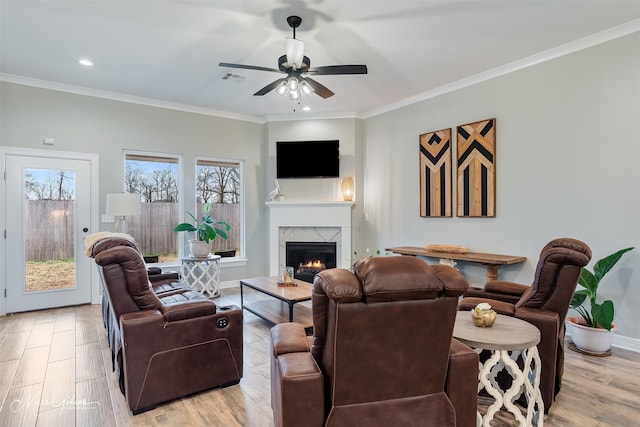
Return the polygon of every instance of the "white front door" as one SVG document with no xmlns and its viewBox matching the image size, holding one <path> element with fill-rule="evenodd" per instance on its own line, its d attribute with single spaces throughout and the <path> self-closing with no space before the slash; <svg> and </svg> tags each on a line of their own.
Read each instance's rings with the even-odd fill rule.
<svg viewBox="0 0 640 427">
<path fill-rule="evenodd" d="M 8 313 L 82 304 L 91 302 L 91 259 L 85 255 L 82 239 L 90 233 L 91 205 L 91 160 L 63 158 L 63 152 L 60 158 L 47 158 L 38 156 L 5 154 L 6 183 L 5 200 L 6 237 L 5 242 L 6 264 L 6 309 Z"/>
</svg>

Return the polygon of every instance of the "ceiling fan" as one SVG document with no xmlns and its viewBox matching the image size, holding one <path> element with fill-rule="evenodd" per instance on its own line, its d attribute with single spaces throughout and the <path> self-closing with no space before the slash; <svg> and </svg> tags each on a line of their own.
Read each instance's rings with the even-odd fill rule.
<svg viewBox="0 0 640 427">
<path fill-rule="evenodd" d="M 309 58 L 304 55 L 304 42 L 295 38 L 296 28 L 300 26 L 302 19 L 298 16 L 289 16 L 286 21 L 293 30 L 293 38 L 286 37 L 285 55 L 280 56 L 278 60 L 278 69 L 265 67 L 227 63 L 220 63 L 219 66 L 225 67 L 274 72 L 288 75 L 276 80 L 255 93 L 254 96 L 262 96 L 275 89 L 278 94 L 283 97 L 288 94 L 290 99 L 295 101 L 314 92 L 325 99 L 335 94 L 325 86 L 309 77 L 309 75 L 334 75 L 367 74 L 367 65 L 336 65 L 311 68 Z"/>
</svg>

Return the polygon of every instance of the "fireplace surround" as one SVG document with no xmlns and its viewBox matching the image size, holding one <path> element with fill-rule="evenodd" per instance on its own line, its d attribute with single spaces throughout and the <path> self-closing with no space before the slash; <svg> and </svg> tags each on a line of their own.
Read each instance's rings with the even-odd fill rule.
<svg viewBox="0 0 640 427">
<path fill-rule="evenodd" d="M 351 261 L 351 212 L 354 202 L 333 201 L 317 202 L 296 202 L 287 201 L 283 202 L 266 202 L 269 212 L 269 274 L 276 277 L 286 264 L 286 242 L 313 242 L 336 242 L 336 268 L 349 268 Z"/>
</svg>

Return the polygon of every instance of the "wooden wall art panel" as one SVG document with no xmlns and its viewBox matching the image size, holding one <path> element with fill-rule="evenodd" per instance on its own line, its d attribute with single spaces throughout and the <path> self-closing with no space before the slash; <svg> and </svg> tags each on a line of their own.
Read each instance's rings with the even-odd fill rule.
<svg viewBox="0 0 640 427">
<path fill-rule="evenodd" d="M 457 127 L 457 217 L 495 217 L 496 193 L 495 169 L 496 137 L 496 120 L 494 118 L 463 125 Z"/>
<path fill-rule="evenodd" d="M 420 151 L 420 215 L 424 217 L 452 217 L 452 179 L 451 128 L 419 135 Z"/>
</svg>

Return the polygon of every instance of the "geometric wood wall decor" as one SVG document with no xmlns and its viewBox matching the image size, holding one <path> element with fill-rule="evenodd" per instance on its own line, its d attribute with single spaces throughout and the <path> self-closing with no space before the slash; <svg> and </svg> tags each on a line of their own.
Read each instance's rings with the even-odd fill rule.
<svg viewBox="0 0 640 427">
<path fill-rule="evenodd" d="M 420 216 L 425 217 L 452 217 L 452 179 L 451 128 L 419 135 L 420 149 Z"/>
<path fill-rule="evenodd" d="M 463 125 L 457 127 L 457 217 L 495 217 L 496 192 L 495 169 L 496 119 L 490 119 Z"/>
</svg>

